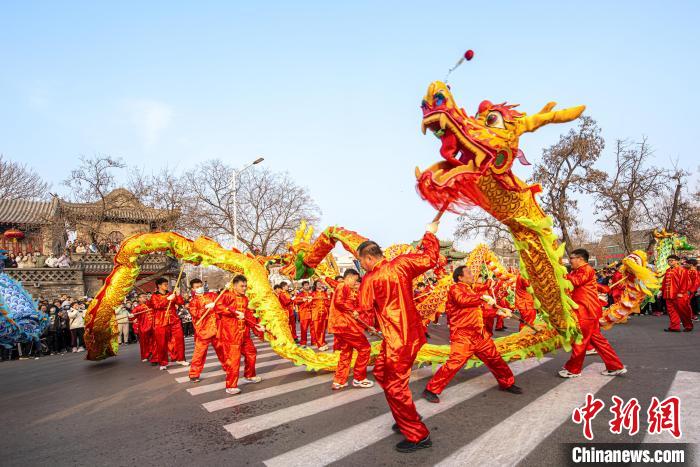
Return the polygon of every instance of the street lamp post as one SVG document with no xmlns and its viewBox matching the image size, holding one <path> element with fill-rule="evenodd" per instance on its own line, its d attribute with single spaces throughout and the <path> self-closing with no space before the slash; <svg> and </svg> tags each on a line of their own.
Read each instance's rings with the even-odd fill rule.
<svg viewBox="0 0 700 467">
<path fill-rule="evenodd" d="M 236 182 L 237 176 L 241 173 L 254 165 L 261 163 L 264 159 L 263 157 L 259 157 L 259 158 L 245 166 L 242 169 L 238 170 L 234 168 L 233 172 L 231 185 L 233 194 L 233 209 L 234 247 L 240 251 L 238 240 L 237 213 L 237 186 Z"/>
</svg>

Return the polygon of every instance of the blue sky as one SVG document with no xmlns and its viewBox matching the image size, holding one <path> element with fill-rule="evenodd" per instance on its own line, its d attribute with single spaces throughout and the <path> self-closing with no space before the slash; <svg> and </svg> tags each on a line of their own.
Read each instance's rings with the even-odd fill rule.
<svg viewBox="0 0 700 467">
<path fill-rule="evenodd" d="M 659 165 L 678 157 L 681 165 L 696 171 L 695 144 L 700 37 L 697 33 L 699 2 L 347 2 L 238 2 L 26 2 L 5 3 L 0 11 L 0 153 L 33 166 L 61 192 L 60 184 L 80 155 L 109 154 L 151 171 L 165 165 L 185 170 L 206 159 L 219 158 L 239 166 L 263 154 L 267 167 L 287 172 L 309 189 L 323 211 L 322 226 L 339 223 L 387 244 L 416 238 L 435 213 L 415 193 L 413 171 L 416 164 L 422 168 L 439 159 L 437 140 L 421 134 L 419 104 L 429 82 L 441 78 L 467 48 L 475 50 L 477 57 L 452 75 L 451 82 L 456 99 L 471 114 L 482 99 L 520 103 L 522 111 L 535 112 L 551 99 L 563 106 L 587 104 L 587 113 L 600 123 L 610 149 L 615 138 L 650 138 Z M 553 125 L 521 138 L 521 147 L 532 163 L 539 159 L 542 147 L 553 143 L 573 125 Z M 442 236 L 450 237 L 456 216 L 448 215 L 442 227 Z M 516 164 L 516 174 L 527 179 L 531 170 Z M 591 229 L 593 213 L 581 213 Z"/>
</svg>

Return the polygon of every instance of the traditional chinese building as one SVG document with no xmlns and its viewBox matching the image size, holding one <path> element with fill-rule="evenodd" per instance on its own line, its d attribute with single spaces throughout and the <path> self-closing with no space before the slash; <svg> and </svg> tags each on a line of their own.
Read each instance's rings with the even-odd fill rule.
<svg viewBox="0 0 700 467">
<path fill-rule="evenodd" d="M 94 295 L 112 269 L 114 252 L 123 239 L 135 234 L 169 229 L 178 218 L 179 213 L 151 208 L 140 203 L 132 193 L 121 188 L 108 193 L 102 200 L 92 203 L 72 203 L 54 196 L 50 201 L 0 200 L 0 247 L 20 256 L 31 255 L 31 261 L 18 268 L 5 269 L 9 275 L 22 282 L 25 288 L 34 296 L 50 297 L 65 293 L 75 296 Z M 154 286 L 143 280 L 151 276 L 170 276 L 177 273 L 177 263 L 164 255 L 150 255 L 141 261 L 141 274 L 137 282 L 146 291 Z M 51 255 L 58 257 L 65 254 L 70 259 L 70 266 L 62 268 L 45 267 L 46 259 Z"/>
</svg>

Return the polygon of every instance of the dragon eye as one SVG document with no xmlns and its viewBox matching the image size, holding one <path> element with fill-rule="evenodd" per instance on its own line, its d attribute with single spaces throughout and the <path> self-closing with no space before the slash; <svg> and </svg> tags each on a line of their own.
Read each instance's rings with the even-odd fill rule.
<svg viewBox="0 0 700 467">
<path fill-rule="evenodd" d="M 446 101 L 446 100 L 443 94 L 441 93 L 436 93 L 433 97 L 435 105 L 438 106 L 444 105 Z"/>
<path fill-rule="evenodd" d="M 428 104 L 427 101 L 423 100 L 422 100 L 421 104 L 421 108 L 425 110 L 428 108 Z"/>
<path fill-rule="evenodd" d="M 490 111 L 486 116 L 486 125 L 490 127 L 505 129 L 505 125 L 503 117 L 501 113 L 497 111 Z"/>
</svg>

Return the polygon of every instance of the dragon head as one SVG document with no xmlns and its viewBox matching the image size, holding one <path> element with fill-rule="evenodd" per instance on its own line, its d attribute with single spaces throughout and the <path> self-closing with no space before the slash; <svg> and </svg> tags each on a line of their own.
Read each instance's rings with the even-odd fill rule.
<svg viewBox="0 0 700 467">
<path fill-rule="evenodd" d="M 537 114 L 527 115 L 514 109 L 517 105 L 495 104 L 487 100 L 481 102 L 475 115 L 471 116 L 456 105 L 449 86 L 439 80 L 431 83 L 421 105 L 423 116 L 421 127 L 424 134 L 429 129 L 441 140 L 440 153 L 444 160 L 431 166 L 423 172 L 416 168 L 419 193 L 437 208 L 448 205 L 456 196 L 454 185 L 472 182 L 482 176 L 494 176 L 508 189 L 522 189 L 524 185 L 512 176 L 511 169 L 515 159 L 528 164 L 518 146 L 520 137 L 523 133 L 532 132 L 547 124 L 573 121 L 584 111 L 585 105 L 559 110 L 553 110 L 556 104 L 551 101 Z M 472 200 L 472 204 L 480 204 L 479 200 Z"/>
</svg>

